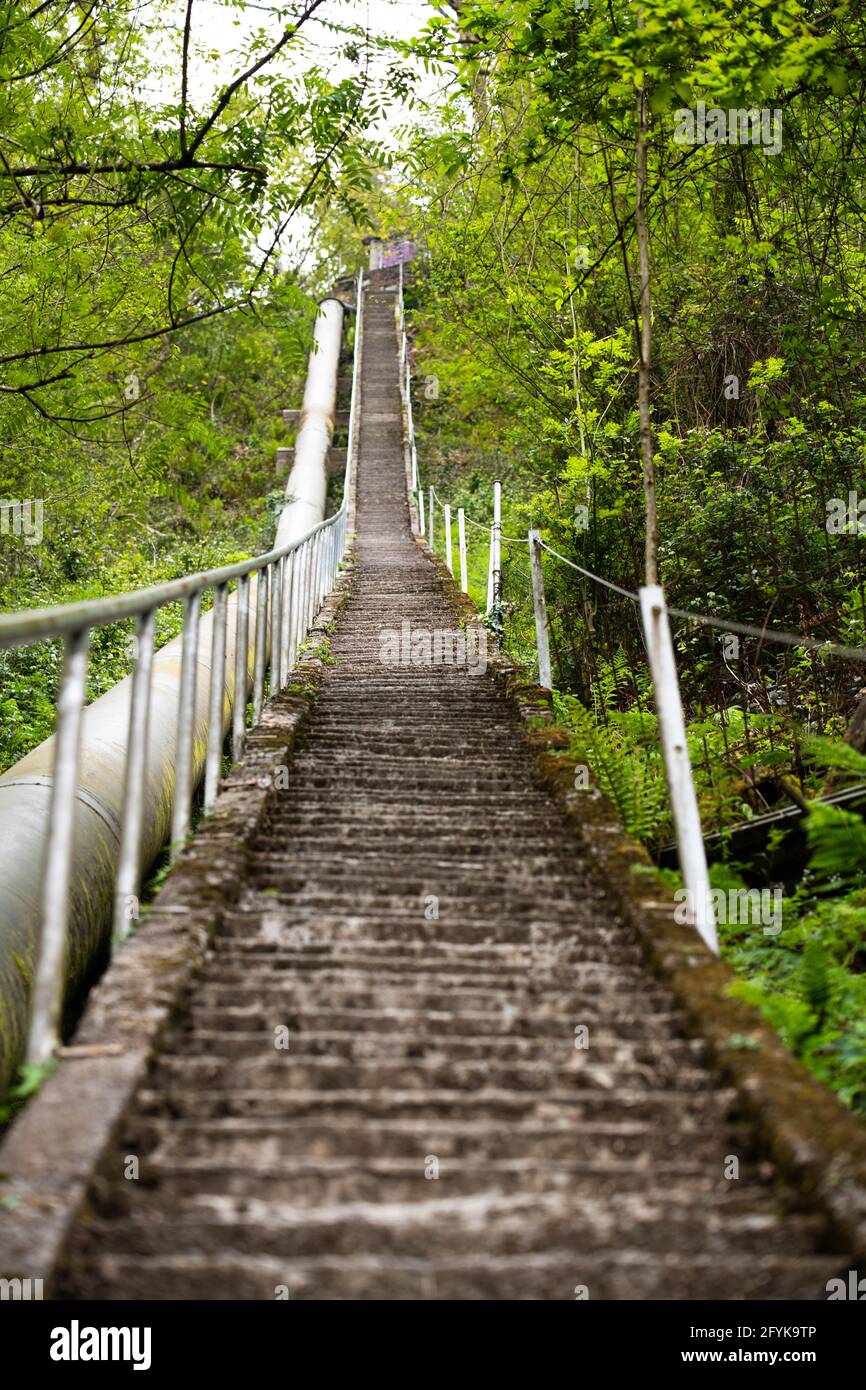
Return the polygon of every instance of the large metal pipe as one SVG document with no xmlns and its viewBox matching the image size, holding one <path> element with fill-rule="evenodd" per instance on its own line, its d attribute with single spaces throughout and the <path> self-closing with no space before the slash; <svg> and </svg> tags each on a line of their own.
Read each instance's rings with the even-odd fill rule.
<svg viewBox="0 0 866 1390">
<path fill-rule="evenodd" d="M 80 770 L 76 803 L 67 949 L 67 997 L 84 983 L 97 957 L 108 945 L 117 871 L 132 677 L 126 678 L 87 708 L 83 716 Z M 54 763 L 54 737 L 42 743 L 0 777 L 0 1088 L 7 1084 L 23 1053 L 41 914 L 41 894 Z M 333 430 L 343 305 L 330 298 L 322 304 L 317 317 L 296 454 L 277 534 L 277 545 L 288 544 L 324 518 L 326 485 L 325 458 Z M 142 796 L 142 865 L 150 867 L 169 835 L 177 746 L 177 722 L 183 638 L 177 636 L 154 656 L 149 735 Z M 196 728 L 193 777 L 197 785 L 203 772 L 207 742 L 212 626 L 210 613 L 199 624 L 195 678 Z M 236 665 L 237 608 L 234 594 L 228 604 L 222 731 L 228 732 L 232 717 Z M 254 576 L 248 586 L 247 691 L 254 671 L 257 586 Z"/>
<path fill-rule="evenodd" d="M 341 300 L 331 297 L 321 301 L 315 325 L 313 349 L 310 355 L 303 402 L 295 444 L 294 461 L 286 486 L 286 502 L 280 516 L 275 543 L 277 547 L 290 543 L 324 518 L 327 488 L 327 456 L 332 440 L 336 406 L 338 364 L 341 350 L 344 306 Z"/>
</svg>

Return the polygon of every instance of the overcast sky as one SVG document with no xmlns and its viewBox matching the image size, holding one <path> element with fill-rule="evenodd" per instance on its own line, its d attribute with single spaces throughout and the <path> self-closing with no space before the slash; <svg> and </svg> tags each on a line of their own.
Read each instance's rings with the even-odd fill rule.
<svg viewBox="0 0 866 1390">
<path fill-rule="evenodd" d="M 337 51 L 346 40 L 342 35 L 331 32 L 327 25 L 331 23 L 369 27 L 371 33 L 387 37 L 406 39 L 419 32 L 436 12 L 426 0 L 326 0 L 314 18 L 302 26 L 303 44 L 294 44 L 288 62 L 299 71 L 314 62 L 333 67 L 334 74 L 352 71 L 351 65 L 338 63 Z M 240 66 L 238 51 L 247 39 L 260 28 L 276 36 L 282 26 L 279 18 L 269 13 L 267 3 L 240 12 L 224 0 L 197 0 L 194 10 L 193 38 L 199 50 L 191 72 L 191 90 L 196 101 L 206 101 L 216 88 L 232 76 Z M 428 97 L 435 89 L 435 79 L 424 78 L 422 90 Z M 185 6 L 178 0 L 178 31 L 182 25 Z"/>
<path fill-rule="evenodd" d="M 358 70 L 355 66 L 338 58 L 338 51 L 348 41 L 345 35 L 332 33 L 327 24 L 357 25 L 385 38 L 406 39 L 419 32 L 436 12 L 426 0 L 326 0 L 314 18 L 302 27 L 303 42 L 293 42 L 286 57 L 280 57 L 281 70 L 301 73 L 316 63 L 338 77 Z M 190 83 L 191 98 L 202 110 L 212 102 L 215 92 L 247 65 L 242 53 L 259 29 L 276 39 L 285 24 L 265 0 L 239 11 L 229 0 L 196 0 L 193 13 Z M 165 52 L 157 32 L 152 31 L 154 48 L 165 61 L 165 70 L 157 88 L 160 99 L 174 101 L 179 98 L 180 74 L 177 58 L 186 8 L 185 0 L 177 0 L 173 32 L 165 32 Z M 287 233 L 282 246 L 292 261 L 306 263 L 314 237 L 306 214 L 300 213 Z M 413 120 L 409 108 L 393 108 L 376 133 L 384 141 L 393 141 L 395 127 Z M 422 72 L 417 92 L 428 100 L 433 99 L 442 79 Z M 374 59 L 373 72 L 383 70 L 389 58 L 383 53 Z M 267 244 L 271 233 L 263 232 L 262 246 Z"/>
</svg>

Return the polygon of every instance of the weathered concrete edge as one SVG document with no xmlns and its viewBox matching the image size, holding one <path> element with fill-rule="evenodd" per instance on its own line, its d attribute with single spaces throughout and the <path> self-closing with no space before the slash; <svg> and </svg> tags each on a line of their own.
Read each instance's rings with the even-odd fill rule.
<svg viewBox="0 0 866 1390">
<path fill-rule="evenodd" d="M 832 1240 L 866 1273 L 866 1127 L 787 1050 L 756 1008 L 729 995 L 729 987 L 740 978 L 732 968 L 711 953 L 693 928 L 674 921 L 675 899 L 642 846 L 628 836 L 610 802 L 599 792 L 576 791 L 574 785 L 577 761 L 570 753 L 572 734 L 554 722 L 551 695 L 533 682 L 528 672 L 502 652 L 493 634 L 487 632 L 487 669 L 515 704 L 533 759 L 615 899 L 616 911 L 636 933 L 652 970 L 671 991 L 692 1035 L 707 1042 L 709 1062 L 725 1086 L 732 1086 L 767 1155 L 805 1199 L 825 1215 Z M 417 537 L 416 542 L 435 565 L 442 590 L 464 623 L 484 626 L 474 601 L 460 590 L 444 563 Z"/>
<path fill-rule="evenodd" d="M 182 1005 L 224 915 L 239 895 L 247 856 L 259 826 L 276 794 L 276 769 L 288 764 L 294 744 L 313 709 L 325 666 L 314 649 L 323 643 L 351 588 L 354 567 L 350 556 L 334 592 L 326 599 L 308 636 L 308 648 L 293 672 L 289 688 L 265 709 L 260 725 L 247 736 L 244 758 L 225 779 L 211 816 L 201 823 L 166 879 L 164 887 L 138 931 L 118 953 L 90 995 L 72 1045 L 40 1092 L 12 1127 L 0 1151 L 0 1277 L 41 1279 L 48 1297 L 71 1226 L 85 1201 L 91 1180 L 114 1138 L 167 1028 Z"/>
</svg>

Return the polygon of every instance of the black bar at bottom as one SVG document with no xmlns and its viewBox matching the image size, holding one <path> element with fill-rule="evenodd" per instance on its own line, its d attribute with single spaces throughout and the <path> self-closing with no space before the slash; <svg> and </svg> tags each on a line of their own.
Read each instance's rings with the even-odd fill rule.
<svg viewBox="0 0 866 1390">
<path fill-rule="evenodd" d="M 398 1316 L 374 1304 L 318 1304 L 294 1298 L 271 1303 L 129 1302 L 74 1303 L 0 1300 L 0 1346 L 26 1360 L 27 1371 L 61 1384 L 78 1375 L 92 1382 L 102 1374 L 162 1378 L 191 1372 L 215 1375 L 221 1385 L 242 1374 L 247 1390 L 279 1373 L 289 1380 L 333 1377 L 342 1362 L 352 1379 L 392 1371 L 396 1380 L 428 1380 L 439 1371 L 450 1380 L 477 1371 L 487 1385 L 498 1362 L 512 1382 L 525 1366 L 536 1383 L 565 1374 L 565 1383 L 634 1371 L 656 1377 L 675 1368 L 693 1374 L 714 1366 L 771 1372 L 793 1366 L 810 1370 L 825 1382 L 834 1371 L 859 1363 L 866 1324 L 859 1302 L 866 1301 L 866 1280 L 842 1296 L 820 1303 L 746 1302 L 595 1302 L 575 1299 L 568 1311 L 519 1314 L 513 1308 L 504 1324 L 494 1306 L 441 1304 L 415 1327 L 405 1303 Z"/>
</svg>

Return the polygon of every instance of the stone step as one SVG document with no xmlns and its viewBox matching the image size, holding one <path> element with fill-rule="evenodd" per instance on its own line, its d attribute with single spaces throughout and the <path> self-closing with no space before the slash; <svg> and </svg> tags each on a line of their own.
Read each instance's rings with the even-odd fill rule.
<svg viewBox="0 0 866 1390">
<path fill-rule="evenodd" d="M 99 1255 L 92 1266 L 92 1298 L 173 1300 L 180 1299 L 239 1300 L 275 1298 L 345 1300 L 574 1300 L 578 1298 L 635 1300 L 788 1299 L 826 1299 L 826 1283 L 840 1268 L 838 1257 L 737 1254 L 673 1252 L 614 1247 L 582 1254 L 569 1247 L 499 1256 L 434 1254 L 437 1241 L 432 1234 L 426 1257 L 411 1258 L 362 1254 L 327 1256 L 298 1260 L 287 1256 L 250 1256 L 227 1247 L 211 1253 L 185 1252 L 145 1258 L 112 1254 Z"/>
<path fill-rule="evenodd" d="M 462 1089 L 478 1092 L 487 1088 L 546 1095 L 554 1088 L 567 1091 L 568 1087 L 605 1090 L 614 1100 L 617 1088 L 653 1090 L 665 1085 L 681 1093 L 704 1090 L 711 1082 L 703 1067 L 684 1065 L 674 1052 L 661 1051 L 652 1061 L 634 1061 L 632 1065 L 599 1062 L 584 1053 L 574 1052 L 568 1067 L 559 1067 L 553 1075 L 548 1062 L 449 1061 L 434 1057 L 394 1061 L 362 1058 L 347 1060 L 337 1057 L 299 1056 L 262 1047 L 260 1055 L 242 1056 L 219 1055 L 163 1054 L 157 1063 L 157 1075 L 166 1081 L 211 1086 L 281 1084 L 288 1088 L 333 1090 L 390 1088 L 419 1090 Z"/>
<path fill-rule="evenodd" d="M 168 1204 L 157 1222 L 135 1215 L 94 1224 L 92 1233 L 108 1251 L 147 1260 L 169 1258 L 179 1252 L 221 1248 L 260 1258 L 315 1259 L 326 1245 L 330 1257 L 356 1258 L 360 1253 L 395 1260 L 428 1258 L 432 1244 L 456 1256 L 471 1257 L 478 1249 L 479 1229 L 484 1231 L 485 1252 L 491 1257 L 544 1254 L 552 1248 L 572 1248 L 579 1263 L 588 1255 L 651 1245 L 660 1257 L 689 1253 L 699 1259 L 728 1256 L 729 1235 L 735 1239 L 738 1259 L 784 1257 L 791 1232 L 807 1246 L 823 1234 L 816 1218 L 720 1214 L 718 1208 L 705 1212 L 698 1224 L 669 1214 L 664 1199 L 651 1205 L 639 1198 L 615 1208 L 578 1206 L 563 1191 L 518 1195 L 485 1188 L 470 1195 L 447 1195 L 447 1179 L 426 1182 L 426 1195 L 413 1202 L 358 1202 L 323 1206 L 317 1209 L 255 1198 L 249 1200 L 205 1194 L 188 1203 Z"/>
</svg>

